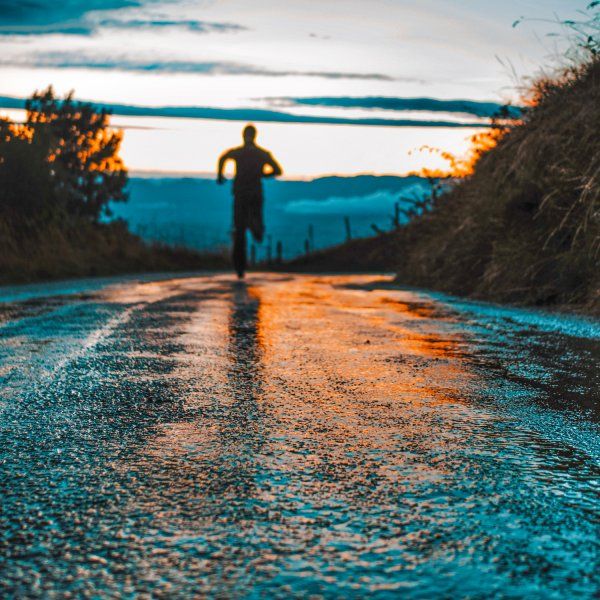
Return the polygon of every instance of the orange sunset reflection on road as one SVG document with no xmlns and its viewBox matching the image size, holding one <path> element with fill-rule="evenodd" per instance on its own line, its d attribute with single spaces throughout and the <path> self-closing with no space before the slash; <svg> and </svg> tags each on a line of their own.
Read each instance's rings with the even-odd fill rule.
<svg viewBox="0 0 600 600">
<path fill-rule="evenodd" d="M 184 478 L 164 479 L 164 489 L 145 489 L 144 505 L 162 507 L 153 517 L 163 543 L 171 549 L 162 556 L 164 569 L 178 560 L 174 546 L 196 538 L 199 528 L 208 530 L 215 511 L 220 515 L 232 545 L 212 552 L 209 540 L 202 542 L 199 557 L 191 562 L 188 571 L 204 570 L 208 587 L 218 585 L 220 563 L 227 560 L 233 570 L 243 555 L 252 567 L 272 577 L 277 561 L 286 561 L 305 560 L 322 561 L 341 545 L 346 548 L 335 560 L 360 561 L 366 543 L 377 556 L 396 553 L 410 558 L 411 548 L 422 547 L 433 530 L 443 523 L 429 511 L 445 501 L 446 487 L 455 475 L 453 455 L 465 451 L 468 438 L 495 417 L 464 402 L 463 391 L 474 377 L 464 359 L 469 345 L 459 334 L 429 331 L 428 316 L 440 308 L 410 292 L 368 289 L 387 278 L 361 277 L 270 276 L 252 277 L 247 285 L 235 283 L 227 276 L 214 278 L 215 286 L 198 305 L 191 300 L 195 283 L 182 280 L 172 283 L 168 312 L 182 325 L 176 327 L 185 357 L 176 361 L 167 380 L 185 395 L 185 412 L 205 415 L 200 421 L 180 421 L 159 428 L 140 451 L 141 471 L 186 473 Z M 364 510 L 376 513 L 371 525 L 384 531 L 383 511 L 398 510 L 406 511 L 393 537 L 369 541 L 360 522 Z M 432 489 L 431 503 L 417 504 L 413 499 L 424 487 Z M 236 550 L 236 541 L 254 535 L 256 541 L 244 550 Z M 185 512 L 170 510 L 168 497 L 187 507 Z M 250 522 L 247 514 L 264 514 L 263 523 Z M 332 528 L 323 527 L 324 520 L 333 519 Z"/>
</svg>

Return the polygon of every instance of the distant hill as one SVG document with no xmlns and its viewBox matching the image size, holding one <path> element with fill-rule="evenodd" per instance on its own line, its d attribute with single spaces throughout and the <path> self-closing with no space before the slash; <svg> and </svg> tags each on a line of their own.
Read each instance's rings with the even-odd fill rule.
<svg viewBox="0 0 600 600">
<path fill-rule="evenodd" d="M 346 234 L 344 217 L 349 217 L 353 237 L 364 237 L 373 234 L 372 224 L 384 230 L 391 228 L 395 202 L 401 197 L 419 196 L 428 190 L 428 182 L 418 177 L 406 177 L 361 175 L 354 177 L 324 177 L 311 180 L 265 180 L 265 215 L 267 230 L 274 246 L 278 240 L 282 241 L 285 257 L 290 258 L 304 252 L 304 241 L 307 237 L 309 226 L 313 228 L 315 248 L 324 248 L 344 241 Z M 115 216 L 127 220 L 131 230 L 146 239 L 186 245 L 193 248 L 212 250 L 229 244 L 232 213 L 231 185 L 218 186 L 213 179 L 202 177 L 134 177 L 129 182 L 130 202 L 114 204 L 111 208 Z M 265 245 L 257 250 L 259 257 L 266 255 Z"/>
</svg>

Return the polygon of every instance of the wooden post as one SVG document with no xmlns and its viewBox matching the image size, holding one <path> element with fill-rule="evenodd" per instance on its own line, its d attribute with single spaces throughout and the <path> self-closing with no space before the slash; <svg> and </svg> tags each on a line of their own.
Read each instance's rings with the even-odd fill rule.
<svg viewBox="0 0 600 600">
<path fill-rule="evenodd" d="M 344 216 L 344 220 L 346 232 L 346 240 L 347 242 L 351 240 L 352 238 L 350 220 L 348 216 Z"/>
<path fill-rule="evenodd" d="M 255 243 L 252 243 L 251 246 L 251 254 L 250 261 L 252 267 L 256 266 L 256 247 Z"/>
<path fill-rule="evenodd" d="M 282 243 L 279 239 L 276 244 L 276 258 L 277 264 L 281 264 L 283 260 L 283 252 Z"/>
<path fill-rule="evenodd" d="M 304 244 L 305 254 L 307 257 L 310 253 L 310 244 L 308 239 L 305 239 Z"/>
</svg>

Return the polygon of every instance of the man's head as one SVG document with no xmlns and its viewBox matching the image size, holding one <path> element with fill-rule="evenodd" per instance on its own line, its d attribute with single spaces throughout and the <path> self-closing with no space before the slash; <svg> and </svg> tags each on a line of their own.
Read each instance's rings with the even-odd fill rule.
<svg viewBox="0 0 600 600">
<path fill-rule="evenodd" d="M 244 128 L 243 133 L 243 137 L 244 141 L 246 144 L 250 144 L 254 143 L 256 137 L 257 131 L 254 125 L 249 124 Z"/>
</svg>

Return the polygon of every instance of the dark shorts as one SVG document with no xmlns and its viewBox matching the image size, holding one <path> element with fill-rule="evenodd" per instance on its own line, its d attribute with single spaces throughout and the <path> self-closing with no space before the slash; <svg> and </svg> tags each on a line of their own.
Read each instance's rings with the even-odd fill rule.
<svg viewBox="0 0 600 600">
<path fill-rule="evenodd" d="M 236 230 L 249 229 L 257 243 L 261 243 L 264 235 L 263 208 L 263 198 L 262 189 L 242 190 L 234 190 L 234 226 Z"/>
</svg>

